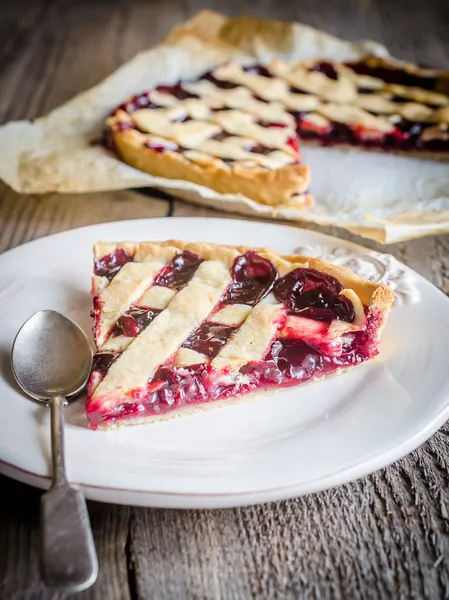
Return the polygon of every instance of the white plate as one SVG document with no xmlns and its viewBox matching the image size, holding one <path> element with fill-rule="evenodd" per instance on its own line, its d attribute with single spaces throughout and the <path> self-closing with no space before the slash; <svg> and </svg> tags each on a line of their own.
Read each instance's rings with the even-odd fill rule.
<svg viewBox="0 0 449 600">
<path fill-rule="evenodd" d="M 371 277 L 390 282 L 399 297 L 384 334 L 381 360 L 359 367 L 344 375 L 296 388 L 246 404 L 153 425 L 130 427 L 114 431 L 91 431 L 87 428 L 81 400 L 70 405 L 67 411 L 66 443 L 69 480 L 80 485 L 88 498 L 118 503 L 183 508 L 227 507 L 282 499 L 321 490 L 358 478 L 388 464 L 417 447 L 442 425 L 449 415 L 448 351 L 449 301 L 436 287 L 393 259 L 337 239 L 293 227 L 235 220 L 170 218 L 111 223 L 74 230 L 29 243 L 0 256 L 0 469 L 6 474 L 39 487 L 48 486 L 49 464 L 49 410 L 26 400 L 13 384 L 9 364 L 9 350 L 18 327 L 35 311 L 46 308 L 62 311 L 90 332 L 90 303 L 91 245 L 97 240 L 160 240 L 174 238 L 271 247 L 283 253 L 292 253 L 300 247 L 316 254 L 329 255 Z"/>
</svg>

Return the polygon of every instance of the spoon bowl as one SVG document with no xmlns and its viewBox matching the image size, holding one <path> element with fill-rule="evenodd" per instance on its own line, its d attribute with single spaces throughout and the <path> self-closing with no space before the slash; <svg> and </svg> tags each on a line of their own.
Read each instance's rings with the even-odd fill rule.
<svg viewBox="0 0 449 600">
<path fill-rule="evenodd" d="M 66 476 L 64 454 L 64 407 L 67 403 L 66 398 L 73 398 L 85 387 L 90 373 L 92 358 L 92 351 L 86 336 L 76 324 L 66 317 L 52 310 L 43 310 L 32 316 L 20 329 L 15 339 L 11 353 L 11 365 L 14 376 L 18 384 L 27 395 L 51 407 L 51 439 L 53 475 L 50 490 L 41 496 L 41 545 L 40 554 L 42 575 L 47 586 L 73 592 L 84 590 L 95 582 L 99 569 L 85 499 L 81 492 L 70 486 Z"/>
<path fill-rule="evenodd" d="M 82 329 L 72 321 L 60 313 L 50 310 L 41 310 L 28 319 L 19 331 L 14 342 L 11 356 L 12 368 L 15 379 L 23 391 L 35 400 L 47 403 L 50 398 L 57 395 L 62 395 L 69 399 L 77 395 L 85 386 L 89 377 L 92 359 L 92 352 L 86 336 Z"/>
</svg>

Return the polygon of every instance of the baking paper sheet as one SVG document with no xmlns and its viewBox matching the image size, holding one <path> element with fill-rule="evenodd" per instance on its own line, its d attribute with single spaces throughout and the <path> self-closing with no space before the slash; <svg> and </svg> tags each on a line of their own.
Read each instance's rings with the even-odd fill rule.
<svg viewBox="0 0 449 600">
<path fill-rule="evenodd" d="M 194 78 L 231 58 L 244 63 L 265 62 L 277 57 L 285 59 L 331 58 L 341 60 L 353 59 L 367 54 L 388 55 L 387 49 L 374 42 L 349 43 L 302 24 L 281 23 L 245 18 L 231 19 L 206 11 L 172 31 L 163 44 L 139 54 L 102 82 L 40 119 L 8 123 L 0 128 L 0 178 L 20 193 L 73 192 L 88 192 L 152 186 L 165 190 L 187 201 L 245 215 L 339 226 L 365 237 L 388 243 L 449 231 L 449 164 L 374 153 L 302 146 L 304 162 L 310 165 L 312 173 L 311 190 L 316 199 L 316 208 L 304 211 L 263 206 L 241 195 L 224 195 L 191 183 L 149 176 L 124 164 L 92 141 L 99 138 L 105 118 L 111 110 L 129 96 L 143 92 L 162 83 L 171 84 L 180 79 Z"/>
</svg>

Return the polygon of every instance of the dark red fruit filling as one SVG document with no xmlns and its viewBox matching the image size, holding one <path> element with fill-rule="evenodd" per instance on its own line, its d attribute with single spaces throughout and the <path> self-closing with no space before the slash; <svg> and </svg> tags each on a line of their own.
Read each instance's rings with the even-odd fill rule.
<svg viewBox="0 0 449 600">
<path fill-rule="evenodd" d="M 331 276 L 312 269 L 299 268 L 292 271 L 277 281 L 274 286 L 273 292 L 277 300 L 285 305 L 289 313 L 316 320 L 329 322 L 336 318 L 350 323 L 354 320 L 354 311 L 352 303 L 344 296 L 339 295 L 343 287 L 336 279 Z"/>
<path fill-rule="evenodd" d="M 366 75 L 381 79 L 387 83 L 396 84 L 412 87 L 417 87 L 428 90 L 436 90 L 437 82 L 436 78 L 433 76 L 423 76 L 406 72 L 400 69 L 383 67 L 371 67 L 363 61 L 361 62 L 348 62 L 344 64 L 360 75 Z"/>
<path fill-rule="evenodd" d="M 152 308 L 152 309 L 147 308 L 131 307 L 128 311 L 119 318 L 111 331 L 111 336 L 114 337 L 121 335 L 128 337 L 135 337 L 144 330 L 161 311 L 161 310 Z"/>
<path fill-rule="evenodd" d="M 264 66 L 260 65 L 253 65 L 248 67 L 247 68 L 246 66 L 244 70 L 249 73 L 269 78 L 272 78 L 273 76 L 269 70 Z"/>
<path fill-rule="evenodd" d="M 306 343 L 288 339 L 275 341 L 269 354 L 264 361 L 249 364 L 241 369 L 242 373 L 251 377 L 254 386 L 271 385 L 280 385 L 287 386 L 329 374 L 339 368 L 344 368 L 358 364 L 378 354 L 376 332 L 372 327 L 373 323 L 364 330 L 347 334 L 345 343 L 339 356 L 328 356 L 317 347 Z"/>
<path fill-rule="evenodd" d="M 92 372 L 97 371 L 105 375 L 108 371 L 110 366 L 114 361 L 120 354 L 117 352 L 107 351 L 109 352 L 99 352 L 94 355 L 93 359 L 92 368 Z"/>
<path fill-rule="evenodd" d="M 133 257 L 125 250 L 121 248 L 117 248 L 117 249 L 95 262 L 94 267 L 94 271 L 95 275 L 105 277 L 111 280 L 126 263 L 133 261 Z"/>
<path fill-rule="evenodd" d="M 334 67 L 331 63 L 322 61 L 324 62 L 321 62 L 317 63 L 309 70 L 311 71 L 315 71 L 320 72 L 324 74 L 329 78 L 333 80 L 337 80 L 338 79 L 338 75 Z"/>
<path fill-rule="evenodd" d="M 156 88 L 157 91 L 161 93 L 165 93 L 173 96 L 180 100 L 191 98 L 198 98 L 199 96 L 195 94 L 189 92 L 185 90 L 182 86 L 182 82 L 178 82 L 177 84 L 171 86 L 163 85 Z"/>
<path fill-rule="evenodd" d="M 176 405 L 181 406 L 189 402 L 191 403 L 193 398 L 203 398 L 207 396 L 206 386 L 209 384 L 207 375 L 208 367 L 203 365 L 196 365 L 180 369 L 174 369 L 170 367 L 162 367 L 158 369 L 149 387 L 149 391 L 148 399 L 151 407 L 154 413 L 163 412 L 167 409 Z"/>
<path fill-rule="evenodd" d="M 424 140 L 420 137 L 426 128 L 433 126 L 433 124 L 412 122 L 404 119 L 395 124 L 395 130 L 390 133 L 375 135 L 364 135 L 364 130 L 339 123 L 332 123 L 324 130 L 317 130 L 307 124 L 307 113 L 294 113 L 297 123 L 298 132 L 304 140 L 318 140 L 321 145 L 329 146 L 336 145 L 354 145 L 387 151 L 409 151 L 413 150 L 439 152 L 449 151 L 449 140 L 435 139 Z M 380 78 L 387 83 L 397 84 L 431 90 L 436 90 L 437 80 L 432 76 L 427 77 L 412 74 L 398 69 L 383 67 L 371 67 L 364 62 L 345 63 L 345 64 L 359 74 Z M 311 69 L 322 72 L 332 79 L 337 79 L 337 74 L 333 66 L 326 62 L 319 62 Z M 392 97 L 393 102 L 411 102 L 408 98 Z M 358 93 L 371 94 L 373 90 L 366 88 L 361 88 Z"/>
<path fill-rule="evenodd" d="M 221 141 L 231 137 L 231 134 L 228 133 L 223 131 L 211 137 L 211 139 L 217 141 Z"/>
<path fill-rule="evenodd" d="M 291 93 L 298 94 L 307 94 L 307 92 L 298 88 L 293 86 L 289 86 L 289 90 Z M 293 111 L 292 114 L 295 114 Z"/>
<path fill-rule="evenodd" d="M 293 111 L 291 114 L 296 118 L 297 130 L 303 139 L 319 141 L 323 146 L 346 145 L 362 146 L 368 149 L 381 149 L 385 151 L 408 151 L 412 150 L 432 152 L 448 152 L 449 141 L 442 139 L 421 140 L 421 133 L 433 124 L 409 122 L 405 119 L 395 124 L 395 130 L 390 134 L 364 135 L 364 130 L 338 123 L 332 123 L 321 130 L 307 123 L 307 113 Z M 424 76 L 408 73 L 399 69 L 383 67 L 371 67 L 365 61 L 344 63 L 359 74 L 372 76 L 383 80 L 387 83 L 393 83 L 437 91 L 438 80 L 433 76 Z M 142 108 L 159 108 L 156 104 L 151 103 L 151 92 L 137 95 L 129 99 L 118 108 L 130 113 Z M 157 92 L 169 94 L 181 100 L 189 98 L 199 98 L 196 94 L 189 93 L 183 88 L 182 81 L 174 85 L 161 86 L 157 87 Z M 327 61 L 321 61 L 312 66 L 310 70 L 324 73 L 329 79 L 338 80 L 338 75 L 333 65 Z M 235 83 L 217 79 L 209 72 L 202 76 L 199 80 L 208 80 L 221 89 L 232 89 L 239 86 Z M 244 68 L 246 72 L 272 78 L 270 71 L 261 64 Z M 117 152 L 111 134 L 106 131 L 102 142 L 109 150 Z M 248 150 L 262 154 L 268 154 L 271 149 L 259 143 Z M 148 146 L 155 151 L 163 153 L 171 148 L 156 144 Z M 299 157 L 298 139 L 292 138 L 288 143 Z M 131 123 L 124 123 L 118 126 L 122 130 L 137 127 Z M 291 92 L 301 94 L 307 92 L 295 87 L 290 87 Z M 361 88 L 358 93 L 371 94 L 374 90 Z M 408 99 L 393 97 L 394 102 L 408 102 Z M 218 136 L 228 134 L 222 133 L 212 139 L 225 139 Z M 233 110 L 228 107 L 223 107 L 216 110 Z M 272 127 L 282 124 L 271 123 L 266 125 Z M 266 101 L 254 94 L 259 101 Z M 177 148 L 181 154 L 185 149 Z M 223 162 L 233 162 L 229 159 Z"/>
<path fill-rule="evenodd" d="M 129 98 L 122 104 L 118 108 L 114 110 L 112 114 L 113 114 L 118 110 L 122 110 L 130 114 L 140 109 L 147 108 L 158 108 L 158 106 L 151 102 L 149 93 L 144 93 Z"/>
<path fill-rule="evenodd" d="M 266 155 L 270 154 L 274 149 L 261 144 L 256 144 L 247 148 L 248 151 L 251 152 L 259 154 Z"/>
<path fill-rule="evenodd" d="M 146 92 L 141 94 L 133 96 L 127 100 L 116 109 L 113 111 L 113 115 L 117 110 L 122 110 L 130 114 L 140 109 L 148 108 L 152 109 L 161 107 L 151 101 L 151 92 Z M 178 99 L 183 100 L 189 98 L 198 98 L 199 96 L 186 91 L 182 86 L 181 81 L 176 84 L 171 86 L 165 85 L 160 86 L 156 89 L 159 93 L 163 93 L 174 96 Z"/>
<path fill-rule="evenodd" d="M 240 256 L 235 259 L 232 271 L 233 280 L 222 299 L 223 303 L 255 305 L 265 296 L 270 292 L 278 276 L 275 266 L 268 260 L 261 257 L 254 251 L 250 250 L 244 255 Z"/>
<path fill-rule="evenodd" d="M 363 137 L 363 129 L 359 131 L 341 123 L 331 123 L 327 130 L 321 132 L 310 129 L 307 125 L 307 115 L 303 115 L 297 124 L 302 139 L 309 140 L 318 140 L 321 145 L 328 146 L 345 144 L 362 146 L 366 148 L 380 148 L 386 151 L 410 151 L 410 150 L 443 152 L 448 150 L 449 144 L 447 140 L 436 139 L 426 140 L 421 139 L 421 134 L 429 124 L 418 124 L 413 122 L 401 121 L 395 124 L 396 129 L 392 132 L 387 134 L 380 134 L 374 137 Z"/>
<path fill-rule="evenodd" d="M 287 142 L 287 146 L 288 144 L 294 151 L 299 158 L 300 151 L 299 148 L 299 140 L 296 136 L 296 138 L 289 138 Z"/>
<path fill-rule="evenodd" d="M 204 261 L 199 256 L 189 251 L 184 251 L 183 253 L 176 255 L 174 259 L 164 268 L 154 281 L 155 284 L 171 288 L 178 291 L 184 287 L 190 280 L 199 266 Z"/>
<path fill-rule="evenodd" d="M 275 340 L 264 361 L 249 363 L 240 369 L 241 378 L 238 384 L 223 381 L 212 366 L 203 364 L 177 368 L 169 365 L 160 367 L 144 392 L 136 392 L 136 400 L 119 405 L 106 415 L 102 414 L 101 407 L 92 402 L 87 405 L 87 412 L 93 427 L 136 414 L 149 416 L 166 413 L 173 409 L 226 398 L 276 386 L 287 387 L 331 374 L 339 369 L 353 366 L 377 355 L 377 330 L 380 324 L 381 314 L 370 316 L 363 330 L 346 334 L 341 353 L 335 356 L 328 356 L 320 347 L 291 339 Z"/>
<path fill-rule="evenodd" d="M 225 81 L 215 78 L 212 73 L 206 73 L 205 75 L 200 78 L 200 79 L 205 80 L 207 80 L 214 84 L 215 86 L 221 89 L 233 89 L 238 87 L 238 84 L 230 82 L 231 81 Z"/>
<path fill-rule="evenodd" d="M 220 324 L 211 323 L 206 321 L 184 342 L 183 347 L 188 348 L 212 358 L 216 356 L 220 350 L 226 343 L 231 335 L 238 328 Z"/>
</svg>

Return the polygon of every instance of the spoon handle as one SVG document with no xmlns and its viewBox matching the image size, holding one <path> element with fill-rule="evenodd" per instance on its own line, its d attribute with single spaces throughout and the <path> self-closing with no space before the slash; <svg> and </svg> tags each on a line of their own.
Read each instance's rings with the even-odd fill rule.
<svg viewBox="0 0 449 600">
<path fill-rule="evenodd" d="M 53 474 L 52 487 L 68 485 L 65 467 L 65 451 L 64 428 L 64 407 L 68 404 L 65 397 L 59 395 L 54 397 L 50 400 L 51 406 L 51 434 L 52 462 Z"/>
<path fill-rule="evenodd" d="M 47 586 L 75 592 L 88 588 L 96 579 L 98 571 L 97 559 L 85 500 L 81 492 L 71 487 L 66 478 L 64 455 L 64 407 L 67 400 L 62 396 L 55 396 L 50 400 L 51 410 L 51 434 L 53 466 L 53 479 L 50 490 L 41 496 L 41 566 L 43 578 Z"/>
</svg>

